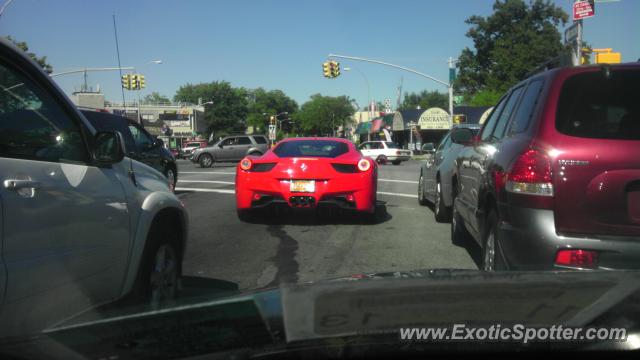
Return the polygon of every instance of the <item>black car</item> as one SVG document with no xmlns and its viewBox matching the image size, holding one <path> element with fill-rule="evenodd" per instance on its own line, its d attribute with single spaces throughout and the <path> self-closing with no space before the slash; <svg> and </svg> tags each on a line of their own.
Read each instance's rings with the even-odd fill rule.
<svg viewBox="0 0 640 360">
<path fill-rule="evenodd" d="M 165 175 L 169 181 L 169 187 L 174 190 L 177 182 L 178 174 L 175 158 L 171 152 L 165 148 L 162 140 L 154 137 L 137 123 L 127 118 L 109 113 L 90 110 L 81 110 L 82 113 L 98 131 L 117 131 L 121 133 L 124 139 L 126 152 L 128 157 L 146 164 L 159 171 Z"/>
</svg>

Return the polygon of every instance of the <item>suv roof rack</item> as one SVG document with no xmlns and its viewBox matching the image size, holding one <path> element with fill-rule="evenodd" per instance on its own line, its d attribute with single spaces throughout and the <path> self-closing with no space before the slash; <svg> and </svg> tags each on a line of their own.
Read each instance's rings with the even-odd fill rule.
<svg viewBox="0 0 640 360">
<path fill-rule="evenodd" d="M 571 58 L 568 53 L 564 53 L 556 57 L 550 59 L 542 63 L 533 69 L 525 75 L 525 79 L 537 74 L 541 73 L 545 71 L 557 68 L 568 67 L 572 66 Z"/>
</svg>

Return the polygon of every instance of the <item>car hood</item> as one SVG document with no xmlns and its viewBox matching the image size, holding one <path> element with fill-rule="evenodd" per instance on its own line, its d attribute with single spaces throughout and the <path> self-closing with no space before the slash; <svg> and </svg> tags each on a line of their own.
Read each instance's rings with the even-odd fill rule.
<svg viewBox="0 0 640 360">
<path fill-rule="evenodd" d="M 457 324 L 489 325 L 502 324 L 522 324 L 526 326 L 548 326 L 560 324 L 575 327 L 624 324 L 629 334 L 640 331 L 640 319 L 637 315 L 640 284 L 640 273 L 633 271 L 609 272 L 520 272 L 488 273 L 471 270 L 427 269 L 414 271 L 369 273 L 304 284 L 283 284 L 276 288 L 239 293 L 230 288 L 215 294 L 203 295 L 197 300 L 183 300 L 175 306 L 158 311 L 131 311 L 127 314 L 102 314 L 99 319 L 91 321 L 76 321 L 46 331 L 38 337 L 12 343 L 15 350 L 24 345 L 32 349 L 53 343 L 71 352 L 63 355 L 78 354 L 89 357 L 112 355 L 120 358 L 143 357 L 155 354 L 170 356 L 190 356 L 242 348 L 258 355 L 262 351 L 289 349 L 292 344 L 326 344 L 331 339 L 371 342 L 371 336 L 387 336 L 385 340 L 397 344 L 399 329 L 405 327 L 432 327 Z"/>
</svg>

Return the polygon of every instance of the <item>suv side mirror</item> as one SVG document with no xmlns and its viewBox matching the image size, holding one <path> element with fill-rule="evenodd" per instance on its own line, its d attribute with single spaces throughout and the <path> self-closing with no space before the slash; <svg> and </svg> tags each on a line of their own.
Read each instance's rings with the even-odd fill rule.
<svg viewBox="0 0 640 360">
<path fill-rule="evenodd" d="M 454 130 L 452 134 L 451 135 L 451 139 L 453 143 L 466 146 L 471 144 L 472 143 L 474 139 L 474 135 L 472 129 L 466 128 L 457 128 L 459 129 Z"/>
<path fill-rule="evenodd" d="M 124 142 L 120 133 L 113 131 L 109 131 L 105 132 L 98 132 L 94 137 L 93 158 L 100 165 L 111 165 L 122 161 L 125 155 Z"/>
<path fill-rule="evenodd" d="M 422 145 L 421 149 L 422 151 L 427 153 L 431 153 L 435 152 L 435 147 L 433 143 L 426 143 Z"/>
<path fill-rule="evenodd" d="M 218 145 L 219 148 L 224 148 L 224 146 L 222 142 L 221 141 Z"/>
<path fill-rule="evenodd" d="M 158 138 L 157 137 L 153 145 L 155 147 L 163 147 L 164 145 L 164 141 L 162 139 Z"/>
</svg>

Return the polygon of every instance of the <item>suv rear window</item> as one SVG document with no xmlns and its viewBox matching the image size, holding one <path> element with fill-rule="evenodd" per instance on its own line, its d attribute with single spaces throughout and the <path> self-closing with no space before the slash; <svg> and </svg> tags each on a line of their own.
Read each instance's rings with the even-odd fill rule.
<svg viewBox="0 0 640 360">
<path fill-rule="evenodd" d="M 635 69 L 631 70 L 611 70 L 610 75 L 607 77 L 604 71 L 577 74 L 567 79 L 564 83 L 558 104 L 556 115 L 556 129 L 561 133 L 572 136 L 588 138 L 633 140 L 640 140 L 640 104 L 637 97 L 640 92 L 640 70 Z"/>
<path fill-rule="evenodd" d="M 266 138 L 261 136 L 255 136 L 254 139 L 257 144 L 266 144 L 267 142 Z"/>
<path fill-rule="evenodd" d="M 348 145 L 342 142 L 323 140 L 303 140 L 299 141 L 289 141 L 280 143 L 273 151 L 278 157 L 306 157 L 304 156 L 317 157 L 334 158 L 348 152 L 349 150 Z"/>
</svg>

